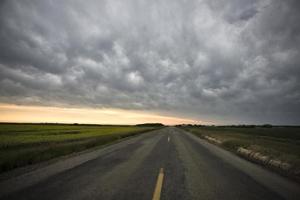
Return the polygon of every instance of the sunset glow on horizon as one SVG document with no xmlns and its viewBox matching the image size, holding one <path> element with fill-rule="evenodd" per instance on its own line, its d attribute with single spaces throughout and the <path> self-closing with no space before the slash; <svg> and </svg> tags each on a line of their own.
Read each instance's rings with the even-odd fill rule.
<svg viewBox="0 0 300 200">
<path fill-rule="evenodd" d="M 34 106 L 19 105 L 9 104 L 0 104 L 0 122 L 8 122 L 31 123 L 71 123 L 94 124 L 119 124 L 130 125 L 144 123 L 162 123 L 168 125 L 183 124 L 192 123 L 190 124 L 208 123 L 202 121 L 169 116 L 162 115 L 140 111 L 130 110 L 126 110 L 110 108 L 95 109 L 89 108 L 66 108 L 56 107 Z"/>
</svg>

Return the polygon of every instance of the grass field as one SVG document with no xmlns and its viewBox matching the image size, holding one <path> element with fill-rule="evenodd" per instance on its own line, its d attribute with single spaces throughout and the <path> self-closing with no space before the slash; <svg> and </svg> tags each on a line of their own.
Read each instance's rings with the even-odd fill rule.
<svg viewBox="0 0 300 200">
<path fill-rule="evenodd" d="M 223 127 L 185 127 L 185 129 L 189 131 L 202 138 L 212 137 L 216 139 L 220 146 L 235 153 L 237 152 L 239 147 L 242 147 L 249 150 L 254 152 L 258 152 L 263 155 L 268 156 L 269 159 L 279 160 L 283 162 L 289 163 L 292 167 L 293 172 L 298 176 L 300 175 L 300 127 L 275 127 L 269 128 L 257 127 L 253 128 Z"/>
<path fill-rule="evenodd" d="M 155 129 L 154 127 L 121 126 L 108 126 L 86 125 L 71 125 L 39 124 L 0 124 L 0 173 L 19 167 L 51 159 L 52 158 L 84 150 L 93 147 L 109 143 L 125 137 L 131 136 Z"/>
</svg>

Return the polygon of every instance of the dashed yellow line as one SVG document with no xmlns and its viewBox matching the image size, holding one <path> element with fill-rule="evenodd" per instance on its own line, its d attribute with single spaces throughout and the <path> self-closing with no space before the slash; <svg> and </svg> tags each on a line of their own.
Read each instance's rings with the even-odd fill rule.
<svg viewBox="0 0 300 200">
<path fill-rule="evenodd" d="M 157 179 L 156 186 L 154 191 L 152 200 L 160 200 L 160 197 L 162 188 L 164 175 L 163 168 L 160 168 L 160 171 Z"/>
</svg>

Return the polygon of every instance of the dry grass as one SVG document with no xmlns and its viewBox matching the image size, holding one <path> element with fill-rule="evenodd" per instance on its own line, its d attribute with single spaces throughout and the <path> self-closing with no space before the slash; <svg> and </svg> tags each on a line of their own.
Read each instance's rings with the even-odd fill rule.
<svg viewBox="0 0 300 200">
<path fill-rule="evenodd" d="M 256 152 L 263 156 L 267 156 L 269 160 L 278 160 L 285 163 L 289 163 L 292 167 L 292 171 L 296 176 L 300 176 L 300 128 L 292 127 L 282 127 L 264 128 L 260 127 L 250 128 L 243 128 L 221 127 L 186 127 L 185 129 L 204 139 L 210 137 L 220 141 L 219 145 L 226 149 L 235 153 L 238 153 L 238 148 L 242 147 L 253 152 Z"/>
</svg>

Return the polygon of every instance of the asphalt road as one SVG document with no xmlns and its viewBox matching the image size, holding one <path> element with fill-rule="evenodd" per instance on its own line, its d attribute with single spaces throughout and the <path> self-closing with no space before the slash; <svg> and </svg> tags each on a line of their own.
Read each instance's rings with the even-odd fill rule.
<svg viewBox="0 0 300 200">
<path fill-rule="evenodd" d="M 236 199 L 240 200 L 247 199 L 251 200 L 260 199 L 266 200 L 289 199 L 300 199 L 300 189 L 299 185 L 221 149 L 177 128 L 171 127 L 147 133 L 138 136 L 96 151 L 70 158 L 7 180 L 1 180 L 0 185 L 0 199 L 41 199 L 45 200 L 50 199 L 61 200 L 101 199 L 135 200 L 152 199 L 160 178 L 161 186 L 159 193 L 160 199 L 180 200 L 189 199 L 202 199 L 206 200 L 213 199 L 232 200 Z M 161 177 L 159 178 L 159 172 L 163 172 Z"/>
</svg>

